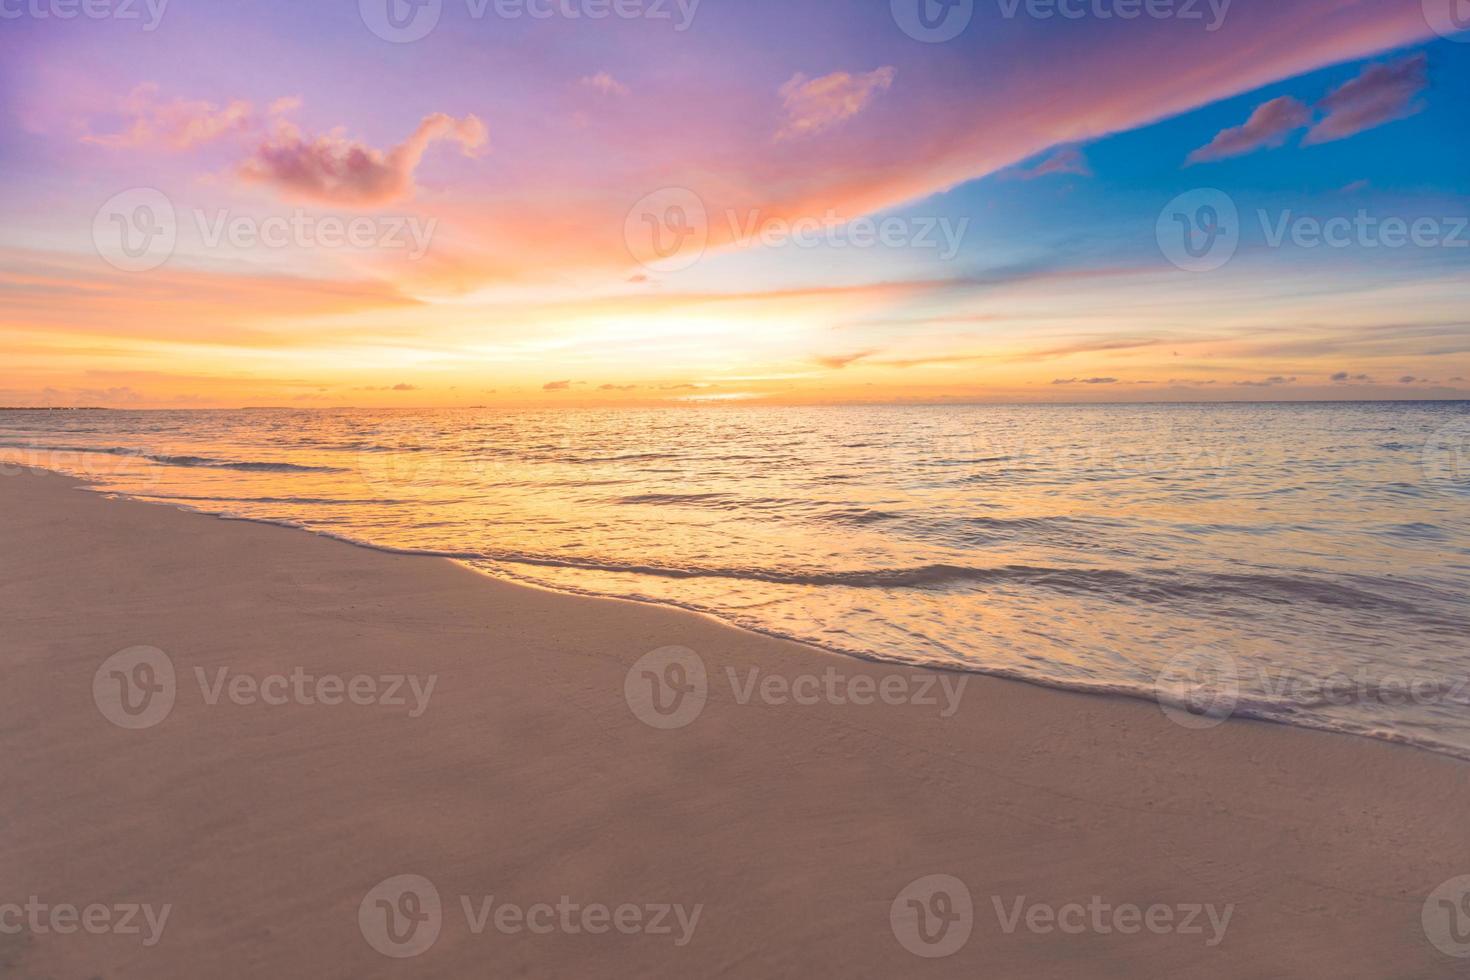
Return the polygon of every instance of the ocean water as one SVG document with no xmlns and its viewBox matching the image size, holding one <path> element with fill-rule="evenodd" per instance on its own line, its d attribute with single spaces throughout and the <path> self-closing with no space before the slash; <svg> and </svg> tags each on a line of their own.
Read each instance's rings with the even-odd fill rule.
<svg viewBox="0 0 1470 980">
<path fill-rule="evenodd" d="M 0 412 L 0 459 L 81 474 L 102 490 L 232 517 L 284 523 L 378 547 L 449 556 L 492 575 L 572 592 L 626 597 L 700 610 L 745 627 L 864 657 L 986 672 L 1052 685 L 1159 698 L 1205 723 L 1221 711 L 1390 739 L 1470 757 L 1470 402 L 1185 405 L 751 408 L 580 410 Z"/>
</svg>

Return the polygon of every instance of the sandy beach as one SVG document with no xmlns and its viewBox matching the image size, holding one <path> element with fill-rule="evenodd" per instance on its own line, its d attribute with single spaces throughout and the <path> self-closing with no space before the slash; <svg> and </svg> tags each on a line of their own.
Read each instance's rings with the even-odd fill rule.
<svg viewBox="0 0 1470 980">
<path fill-rule="evenodd" d="M 80 491 L 73 479 L 24 470 L 0 478 L 6 562 L 0 576 L 0 779 L 0 973 L 21 977 L 476 976 L 711 977 L 848 976 L 1433 978 L 1463 975 L 1465 961 L 1445 955 L 1425 936 L 1425 902 L 1446 879 L 1470 873 L 1470 769 L 1447 757 L 1364 739 L 1239 720 L 1194 731 L 1145 701 L 1074 694 L 975 675 L 926 671 L 843 658 L 669 608 L 564 595 L 492 580 L 443 559 L 381 553 L 291 529 L 227 520 Z"/>
</svg>

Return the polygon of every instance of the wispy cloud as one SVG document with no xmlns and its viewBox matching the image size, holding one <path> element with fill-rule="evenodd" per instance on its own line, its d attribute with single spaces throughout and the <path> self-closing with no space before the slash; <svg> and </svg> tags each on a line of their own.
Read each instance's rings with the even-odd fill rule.
<svg viewBox="0 0 1470 980">
<path fill-rule="evenodd" d="M 1312 112 L 1305 104 L 1291 97 L 1283 96 L 1269 101 L 1257 107 L 1243 124 L 1222 130 L 1207 144 L 1192 152 L 1185 163 L 1192 164 L 1213 161 L 1245 154 L 1264 147 L 1281 145 L 1292 132 L 1311 124 Z"/>
<path fill-rule="evenodd" d="M 1121 338 L 1115 340 L 1097 339 L 1080 341 L 1075 343 L 1053 347 L 1019 355 L 1020 359 L 1035 359 L 1061 357 L 1075 354 L 1129 350 L 1154 346 L 1161 342 L 1156 339 L 1133 339 Z"/>
<path fill-rule="evenodd" d="M 842 369 L 853 363 L 870 357 L 880 352 L 877 348 L 841 355 L 820 356 L 813 358 L 817 363 L 825 367 L 835 369 Z"/>
<path fill-rule="evenodd" d="M 1286 377 L 1278 375 L 1259 380 L 1244 380 L 1231 382 L 1233 386 L 1252 387 L 1272 387 L 1291 384 L 1298 380 L 1297 376 Z"/>
<path fill-rule="evenodd" d="M 252 105 L 248 101 L 234 100 L 223 106 L 204 100 L 159 100 L 159 85 L 150 82 L 137 85 L 121 103 L 121 114 L 125 122 L 123 130 L 115 133 L 83 136 L 83 142 L 112 147 L 158 147 L 173 150 L 185 150 L 214 140 L 231 133 L 243 133 L 254 125 Z"/>
<path fill-rule="evenodd" d="M 840 71 L 813 79 L 799 72 L 780 88 L 786 120 L 777 134 L 778 140 L 811 135 L 831 128 L 859 114 L 881 92 L 890 88 L 895 78 L 895 69 L 889 65 L 866 73 L 852 74 Z"/>
<path fill-rule="evenodd" d="M 1329 94 L 1317 106 L 1327 114 L 1307 134 L 1303 141 L 1304 145 L 1324 143 L 1349 137 L 1376 127 L 1414 114 L 1423 108 L 1415 99 L 1427 85 L 1427 57 L 1421 53 L 1397 62 L 1373 65 Z"/>
<path fill-rule="evenodd" d="M 601 71 L 593 75 L 583 77 L 580 81 L 582 85 L 593 89 L 605 95 L 627 96 L 630 92 L 629 88 L 606 71 Z"/>
<path fill-rule="evenodd" d="M 1028 180 L 1051 175 L 1066 174 L 1081 176 L 1092 176 L 1093 172 L 1087 160 L 1080 150 L 1074 147 L 1067 147 L 1058 150 L 1030 168 L 1018 168 L 1015 172 L 1015 176 Z"/>
</svg>

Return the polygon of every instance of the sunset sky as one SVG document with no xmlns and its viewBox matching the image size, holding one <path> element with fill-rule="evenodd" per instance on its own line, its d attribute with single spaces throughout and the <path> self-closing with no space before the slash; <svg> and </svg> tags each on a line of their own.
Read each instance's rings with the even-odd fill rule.
<svg viewBox="0 0 1470 980">
<path fill-rule="evenodd" d="M 1433 0 L 1201 0 L 1195 17 L 1099 17 L 1128 3 L 1072 0 L 1075 18 L 1001 0 L 979 0 L 957 37 L 927 39 L 904 5 L 931 4 L 928 15 L 969 13 L 928 0 L 513 0 L 254 0 L 248 3 L 140 0 L 108 16 L 59 17 L 68 0 L 0 2 L 0 404 L 138 407 L 529 405 L 1470 397 L 1470 125 L 1470 35 L 1448 36 Z M 1222 213 L 1225 241 L 1201 258 L 1183 249 L 1183 228 Z"/>
</svg>

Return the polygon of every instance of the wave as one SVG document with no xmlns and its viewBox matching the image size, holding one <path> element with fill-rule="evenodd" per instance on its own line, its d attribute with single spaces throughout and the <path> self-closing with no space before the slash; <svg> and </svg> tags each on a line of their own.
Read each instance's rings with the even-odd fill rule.
<svg viewBox="0 0 1470 980">
<path fill-rule="evenodd" d="M 730 494 L 712 493 L 647 493 L 614 498 L 610 502 L 616 505 L 698 505 L 725 504 L 733 502 L 737 499 Z"/>
<path fill-rule="evenodd" d="M 1470 631 L 1470 619 L 1435 616 L 1416 603 L 1374 592 L 1404 583 L 1376 579 L 1362 583 L 1364 588 L 1314 577 L 1259 573 L 1143 573 L 1119 569 L 1077 568 L 1013 565 L 983 567 L 937 563 L 897 568 L 808 571 L 712 566 L 682 566 L 505 551 L 392 546 L 327 530 L 302 522 L 224 513 L 221 517 L 306 529 L 360 547 L 392 554 L 438 557 L 466 562 L 550 568 L 671 579 L 725 579 L 807 587 L 894 589 L 939 592 L 958 584 L 1021 586 L 1075 594 L 1092 594 L 1115 601 L 1161 603 L 1195 601 L 1217 604 L 1230 599 L 1276 604 L 1311 603 L 1334 608 L 1397 613 L 1417 618 L 1426 628 L 1444 631 Z M 1452 599 L 1426 586 L 1417 587 L 1428 597 L 1443 603 Z"/>
<path fill-rule="evenodd" d="M 670 578 L 749 579 L 786 584 L 912 590 L 934 594 L 959 583 L 1091 592 L 1112 600 L 1145 602 L 1250 600 L 1267 603 L 1309 602 L 1338 608 L 1418 610 L 1415 604 L 1379 594 L 1406 585 L 1390 578 L 1362 577 L 1337 581 L 1297 574 L 1242 574 L 1146 572 L 1103 568 L 1070 568 L 1035 565 L 974 566 L 937 563 L 896 568 L 816 571 L 670 566 L 505 551 L 399 547 L 357 538 L 307 522 L 238 516 L 211 508 L 204 511 L 229 519 L 307 530 L 351 545 L 390 554 L 428 556 L 454 560 L 485 575 L 567 593 L 608 597 L 682 608 L 708 615 L 742 628 L 861 659 L 1004 678 L 1061 689 L 1166 702 L 1168 692 L 1160 692 L 1150 676 L 1081 676 L 1029 665 L 989 664 L 965 660 L 937 662 L 931 657 L 886 647 L 881 654 L 842 634 L 804 635 L 764 622 L 749 610 L 722 608 L 661 594 L 645 595 L 635 580 L 608 585 L 589 578 L 550 582 L 530 570 L 538 566 Z M 1470 759 L 1470 748 L 1411 726 L 1386 725 L 1381 718 L 1343 716 L 1340 702 L 1305 689 L 1281 695 L 1243 690 L 1232 714 L 1239 717 L 1374 738 Z M 1444 704 L 1464 705 L 1466 687 L 1448 678 L 1434 690 Z M 1414 587 L 1437 606 L 1456 599 L 1442 590 L 1420 585 Z M 1366 688 L 1360 699 L 1373 706 L 1398 690 Z M 1463 636 L 1470 623 L 1460 622 L 1449 626 Z M 1191 708 L 1187 698 L 1176 706 Z"/>
<path fill-rule="evenodd" d="M 1088 593 L 1112 599 L 1162 603 L 1190 600 L 1217 603 L 1229 599 L 1281 604 L 1306 602 L 1335 608 L 1392 612 L 1418 617 L 1429 627 L 1464 630 L 1470 627 L 1470 620 L 1432 615 L 1415 603 L 1344 584 L 1306 576 L 1214 573 L 1162 573 L 1154 575 L 1116 569 L 1063 568 L 1014 565 L 983 567 L 938 563 L 902 568 L 819 571 L 788 571 L 739 567 L 677 566 L 515 553 L 414 550 L 409 553 L 509 564 L 677 579 L 729 579 L 808 587 L 837 587 L 941 591 L 947 586 L 960 583 L 1023 586 L 1069 593 Z M 1403 583 L 1374 580 L 1368 585 L 1387 589 Z"/>
<path fill-rule="evenodd" d="M 349 471 L 338 467 L 318 466 L 272 461 L 233 460 L 187 455 L 173 455 L 152 453 L 129 447 L 106 447 L 49 445 L 10 442 L 0 444 L 0 448 L 24 449 L 33 451 L 87 454 L 100 454 L 139 458 L 161 465 L 181 467 L 221 469 L 251 472 L 302 472 L 341 473 Z"/>
<path fill-rule="evenodd" d="M 904 664 L 923 669 L 973 675 L 1098 696 L 1116 696 L 1194 712 L 1197 707 L 1187 695 L 1179 697 L 1152 679 L 1100 679 L 1044 673 L 1031 668 L 958 661 L 937 662 L 930 658 L 892 651 L 881 653 L 844 643 L 829 635 L 819 640 L 772 626 L 748 615 L 665 596 L 618 594 L 610 597 L 658 606 L 670 606 L 709 616 L 745 630 L 825 651 L 881 664 Z M 1375 722 L 1319 713 L 1313 708 L 1339 705 L 1330 697 L 1285 699 L 1241 690 L 1228 714 L 1232 717 L 1372 739 L 1416 748 L 1470 761 L 1470 748 L 1411 730 L 1389 728 Z M 601 598 L 609 597 L 607 592 L 567 583 L 548 584 L 503 568 L 491 573 L 469 561 L 466 565 L 484 574 L 541 589 Z M 1444 679 L 1433 685 L 1433 690 L 1460 704 L 1470 703 L 1464 699 L 1465 684 L 1460 679 Z M 1384 694 L 1401 695 L 1400 688 L 1371 688 L 1360 700 L 1369 701 L 1382 698 Z"/>
<path fill-rule="evenodd" d="M 288 496 L 284 497 L 262 496 L 249 497 L 170 494 L 145 494 L 141 495 L 144 499 L 162 501 L 189 501 L 207 503 L 238 503 L 336 505 L 389 506 L 401 506 L 415 503 L 414 501 L 386 498 L 331 498 Z"/>
</svg>

